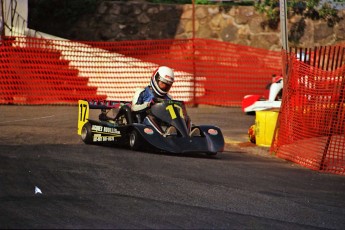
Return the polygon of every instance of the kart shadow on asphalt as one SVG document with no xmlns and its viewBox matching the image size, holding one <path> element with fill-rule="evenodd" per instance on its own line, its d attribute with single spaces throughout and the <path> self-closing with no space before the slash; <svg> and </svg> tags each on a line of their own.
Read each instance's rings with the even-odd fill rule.
<svg viewBox="0 0 345 230">
<path fill-rule="evenodd" d="M 224 151 L 220 152 L 215 155 L 210 155 L 206 153 L 201 152 L 185 153 L 173 153 L 156 150 L 151 148 L 147 146 L 141 150 L 135 151 L 128 148 L 128 146 L 120 146 L 108 143 L 92 144 L 92 145 L 97 147 L 118 150 L 125 151 L 142 154 L 149 154 L 166 156 L 177 157 L 195 158 L 209 160 L 235 161 L 244 161 L 248 162 L 251 161 L 256 162 L 262 160 L 260 157 L 253 154 L 248 153 L 245 151 L 239 148 L 228 145 L 226 145 Z M 80 142 L 82 145 L 84 143 Z"/>
<path fill-rule="evenodd" d="M 230 150 L 226 150 L 223 152 L 219 153 L 215 155 L 208 155 L 204 153 L 185 153 L 179 154 L 163 152 L 145 151 L 141 151 L 136 153 L 145 154 L 150 154 L 166 156 L 171 157 L 176 157 L 202 159 L 207 160 L 222 161 L 241 162 L 250 163 L 265 162 L 269 159 L 265 158 L 261 158 L 258 156 L 253 155 L 242 151 L 234 150 L 228 151 Z"/>
<path fill-rule="evenodd" d="M 237 160 L 241 161 L 244 157 L 243 154 L 247 155 L 246 152 L 238 150 L 229 150 L 227 149 L 222 152 L 218 153 L 215 155 L 210 155 L 206 153 L 199 152 L 189 153 L 173 153 L 156 150 L 152 150 L 144 149 L 140 151 L 134 151 L 127 148 L 129 147 L 121 146 L 123 147 L 119 146 L 114 147 L 113 145 L 109 144 L 110 145 L 106 145 L 102 144 L 104 145 L 99 145 L 99 147 L 110 148 L 108 149 L 112 148 L 120 150 L 127 151 L 139 154 L 149 154 L 166 156 L 175 157 L 196 158 L 200 159 L 213 160 L 225 160 L 223 161 L 232 160 Z"/>
<path fill-rule="evenodd" d="M 144 151 L 140 151 L 140 153 L 147 154 L 164 155 L 164 156 L 179 157 L 195 158 L 204 159 L 217 160 L 221 160 L 221 154 L 218 153 L 217 155 L 209 155 L 205 153 L 173 153 L 157 151 L 148 151 L 142 150 Z"/>
<path fill-rule="evenodd" d="M 200 152 L 190 153 L 173 153 L 156 150 L 151 150 L 147 148 L 147 147 L 139 151 L 130 150 L 128 147 L 124 146 L 115 146 L 111 144 L 99 144 L 98 147 L 102 147 L 111 149 L 111 148 L 120 150 L 127 151 L 135 153 L 144 154 L 150 154 L 166 156 L 177 157 L 197 158 L 204 159 L 217 160 L 221 160 L 223 156 L 222 156 L 225 151 L 223 153 L 219 153 L 215 155 L 211 155 L 204 153 Z"/>
</svg>

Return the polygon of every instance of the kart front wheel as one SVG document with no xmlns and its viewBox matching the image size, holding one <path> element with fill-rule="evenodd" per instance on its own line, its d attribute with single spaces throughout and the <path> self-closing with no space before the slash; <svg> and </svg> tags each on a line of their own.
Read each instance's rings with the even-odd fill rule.
<svg viewBox="0 0 345 230">
<path fill-rule="evenodd" d="M 82 128 L 81 135 L 81 137 L 82 141 L 86 144 L 91 144 L 92 142 L 92 135 L 91 124 L 87 122 L 87 124 L 86 122 Z"/>
<path fill-rule="evenodd" d="M 130 132 L 129 139 L 129 146 L 132 150 L 137 151 L 141 147 L 141 143 L 140 136 L 138 132 L 139 131 L 133 130 Z"/>
</svg>

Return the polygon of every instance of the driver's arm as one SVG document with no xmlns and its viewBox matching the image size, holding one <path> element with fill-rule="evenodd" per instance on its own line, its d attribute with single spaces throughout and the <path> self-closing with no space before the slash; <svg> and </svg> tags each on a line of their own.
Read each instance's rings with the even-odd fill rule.
<svg viewBox="0 0 345 230">
<path fill-rule="evenodd" d="M 143 96 L 144 90 L 140 89 L 137 89 L 135 93 L 132 100 L 132 105 L 131 107 L 132 111 L 136 111 L 135 112 L 143 110 L 149 107 L 151 103 L 152 98 L 146 98 L 143 103 L 139 104 L 138 103 L 139 99 L 144 99 L 142 98 Z"/>
</svg>

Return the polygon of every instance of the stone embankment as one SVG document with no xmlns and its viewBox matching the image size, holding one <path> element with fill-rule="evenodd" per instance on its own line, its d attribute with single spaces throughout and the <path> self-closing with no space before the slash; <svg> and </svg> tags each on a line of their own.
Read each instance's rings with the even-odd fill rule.
<svg viewBox="0 0 345 230">
<path fill-rule="evenodd" d="M 207 38 L 272 50 L 280 50 L 281 44 L 280 26 L 278 24 L 277 29 L 270 29 L 264 22 L 264 17 L 257 12 L 250 6 L 223 7 L 219 5 L 196 5 L 194 9 L 192 5 L 151 4 L 144 1 L 130 1 L 126 2 L 110 1 L 101 1 L 93 15 L 85 15 L 74 25 L 70 26 L 66 31 L 66 37 L 75 40 L 114 41 L 131 40 L 146 40 L 184 38 Z M 300 38 L 297 45 L 301 47 L 311 47 L 323 45 L 331 45 L 345 40 L 345 20 L 341 19 L 339 23 L 332 27 L 328 26 L 326 22 L 321 20 L 313 21 L 308 19 L 302 20 L 301 16 L 294 16 L 288 20 L 288 25 L 290 32 L 292 28 L 298 28 L 294 35 Z M 340 18 L 345 14 L 345 10 L 339 12 Z M 290 43 L 289 46 L 296 46 L 296 43 Z M 193 14 L 195 17 L 195 23 L 193 23 Z"/>
</svg>

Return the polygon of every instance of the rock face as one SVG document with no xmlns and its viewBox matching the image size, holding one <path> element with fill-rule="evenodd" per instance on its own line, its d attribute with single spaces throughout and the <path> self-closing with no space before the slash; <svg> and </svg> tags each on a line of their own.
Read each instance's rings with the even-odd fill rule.
<svg viewBox="0 0 345 230">
<path fill-rule="evenodd" d="M 216 5 L 196 5 L 193 11 L 193 5 L 150 4 L 144 1 L 130 1 L 126 2 L 110 1 L 101 1 L 94 13 L 95 14 L 82 16 L 76 24 L 67 26 L 66 31 L 64 36 L 69 39 L 78 40 L 108 41 L 141 40 L 171 39 L 198 38 L 206 38 L 246 45 L 272 50 L 281 50 L 280 25 L 276 30 L 263 25 L 264 17 L 256 12 L 252 6 L 239 6 L 226 8 Z M 289 32 L 292 39 L 289 45 L 293 46 L 310 47 L 318 45 L 332 45 L 344 40 L 345 22 L 343 19 L 333 27 L 329 27 L 324 21 L 312 21 L 308 19 L 292 18 L 288 22 Z M 339 12 L 340 18 L 345 14 L 344 10 Z M 298 28 L 298 34 L 290 30 Z M 193 24 L 193 16 L 196 20 Z"/>
</svg>

